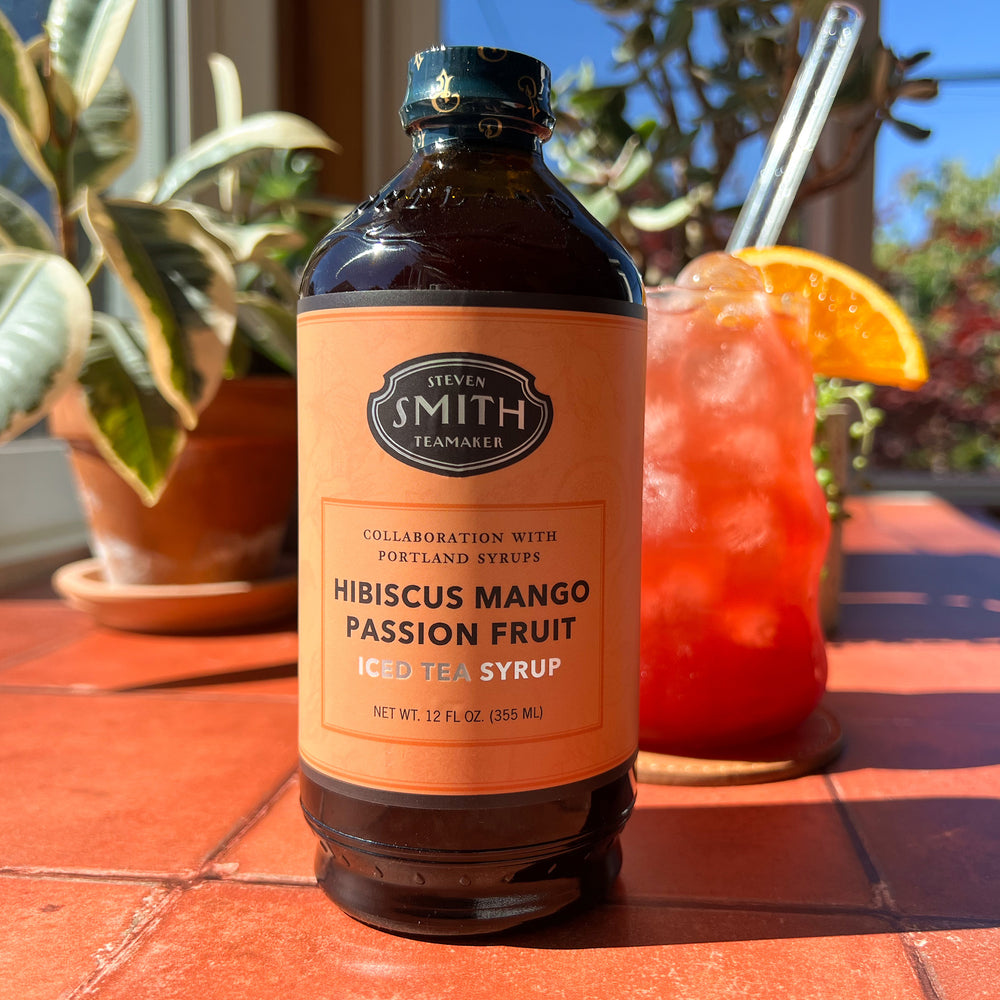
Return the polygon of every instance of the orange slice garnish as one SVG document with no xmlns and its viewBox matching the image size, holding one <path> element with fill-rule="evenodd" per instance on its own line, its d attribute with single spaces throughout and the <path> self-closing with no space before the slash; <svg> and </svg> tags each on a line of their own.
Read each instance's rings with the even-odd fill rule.
<svg viewBox="0 0 1000 1000">
<path fill-rule="evenodd" d="M 768 293 L 807 300 L 809 309 L 808 342 L 815 373 L 915 390 L 927 380 L 927 366 L 923 347 L 914 328 L 898 303 L 873 281 L 851 267 L 816 252 L 794 247 L 774 246 L 738 250 L 736 256 L 762 270 Z"/>
</svg>

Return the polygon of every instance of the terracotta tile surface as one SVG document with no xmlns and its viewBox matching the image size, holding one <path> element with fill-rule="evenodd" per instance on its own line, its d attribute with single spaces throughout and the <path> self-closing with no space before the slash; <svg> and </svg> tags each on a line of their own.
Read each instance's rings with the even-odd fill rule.
<svg viewBox="0 0 1000 1000">
<path fill-rule="evenodd" d="M 851 552 L 874 551 L 896 551 L 900 546 L 912 551 L 935 552 L 951 555 L 970 553 L 989 553 L 1000 557 L 1000 539 L 995 524 L 977 512 L 962 512 L 939 498 L 917 494 L 907 498 L 891 494 L 863 498 L 854 498 L 847 503 L 849 518 L 845 525 L 845 545 Z"/>
<path fill-rule="evenodd" d="M 1000 632 L 1000 532 L 985 519 L 961 513 L 938 499 L 927 499 L 906 503 L 882 498 L 854 504 L 848 508 L 852 516 L 844 526 L 844 546 L 852 553 L 844 572 L 839 639 L 942 640 L 999 640 Z"/>
<path fill-rule="evenodd" d="M 194 871 L 272 795 L 295 768 L 295 706 L 282 702 L 235 702 L 190 695 L 170 698 L 159 695 L 80 696 L 14 693 L 4 695 L 5 715 L 18 723 L 0 728 L 0 771 L 7 779 L 0 816 L 0 857 L 4 866 L 50 870 L 181 873 Z"/>
<path fill-rule="evenodd" d="M 14 664 L 48 650 L 53 650 L 91 631 L 93 626 L 86 615 L 68 608 L 55 599 L 23 600 L 0 597 L 0 682 L 6 683 L 5 672 Z"/>
<path fill-rule="evenodd" d="M 153 883 L 0 877 L 0 996 L 14 1000 L 49 1000 L 65 995 L 95 974 L 129 939 L 134 920 L 143 920 L 167 894 Z"/>
<path fill-rule="evenodd" d="M 288 630 L 217 636 L 156 636 L 92 627 L 75 642 L 64 644 L 29 661 L 23 661 L 0 672 L 0 684 L 126 690 L 154 687 L 173 688 L 203 687 L 228 683 L 280 682 L 279 693 L 295 694 L 294 678 L 297 659 L 297 640 L 294 632 Z"/>
<path fill-rule="evenodd" d="M 181 1000 L 210 996 L 215 1000 L 242 1000 L 246 997 L 296 996 L 297 1000 L 327 1000 L 330 996 L 431 1000 L 545 996 L 583 998 L 688 997 L 710 1000 L 717 997 L 816 996 L 815 985 L 822 982 L 827 997 L 848 1000 L 920 1000 L 924 997 L 899 937 L 878 918 L 795 916 L 662 908 L 605 908 L 549 931 L 470 944 L 432 943 L 374 933 L 336 911 L 317 890 L 210 884 L 186 894 L 161 922 L 154 937 L 125 964 L 100 981 L 95 994 L 99 1000 Z"/>
<path fill-rule="evenodd" d="M 913 643 L 872 641 L 847 643 L 836 641 L 828 644 L 829 673 L 827 699 L 834 697 L 853 713 L 859 712 L 869 716 L 911 718 L 914 710 L 925 713 L 949 715 L 951 707 L 945 695 L 961 695 L 963 711 L 975 711 L 975 702 L 981 701 L 994 709 L 983 714 L 985 719 L 997 720 L 1000 716 L 993 699 L 983 696 L 1000 692 L 1000 679 L 997 675 L 997 664 L 1000 659 L 1000 642 L 975 643 L 937 640 L 927 652 L 934 655 L 915 655 Z M 853 692 L 862 696 L 850 700 L 846 697 Z"/>
<path fill-rule="evenodd" d="M 607 904 L 558 923 L 469 942 L 432 942 L 387 935 L 346 918 L 314 885 L 313 843 L 299 810 L 295 742 L 295 634 L 289 627 L 216 637 L 144 636 L 109 630 L 43 596 L 0 602 L 0 1000 L 150 1000 L 296 998 L 519 1000 L 526 997 L 715 1000 L 995 1000 L 1000 969 L 1000 533 L 986 521 L 925 497 L 874 497 L 851 503 L 840 634 L 829 644 L 830 678 L 827 702 L 845 728 L 845 751 L 826 773 L 773 784 L 727 788 L 641 786 L 637 809 L 624 834 L 625 866 Z"/>
<path fill-rule="evenodd" d="M 921 955 L 932 973 L 937 990 L 949 1000 L 995 1000 L 1000 982 L 1000 930 L 997 926 L 973 927 L 959 925 L 928 932 L 915 932 L 909 935 L 909 942 Z"/>
</svg>

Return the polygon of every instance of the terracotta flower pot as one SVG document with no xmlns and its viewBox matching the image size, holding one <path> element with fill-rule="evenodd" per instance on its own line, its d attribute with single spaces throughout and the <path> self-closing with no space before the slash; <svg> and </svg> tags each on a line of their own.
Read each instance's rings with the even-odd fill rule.
<svg viewBox="0 0 1000 1000">
<path fill-rule="evenodd" d="M 158 505 L 148 508 L 97 452 L 84 419 L 82 394 L 71 394 L 61 400 L 51 418 L 51 432 L 67 441 L 84 511 L 88 519 L 94 553 L 102 560 L 105 580 L 112 584 L 196 584 L 263 579 L 275 572 L 296 491 L 296 386 L 292 378 L 253 377 L 224 382 L 192 433 Z"/>
</svg>

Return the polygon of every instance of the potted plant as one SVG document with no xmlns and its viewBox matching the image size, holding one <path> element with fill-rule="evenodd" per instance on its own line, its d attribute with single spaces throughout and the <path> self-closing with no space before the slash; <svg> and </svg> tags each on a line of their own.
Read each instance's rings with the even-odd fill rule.
<svg viewBox="0 0 1000 1000">
<path fill-rule="evenodd" d="M 176 156 L 158 177 L 128 199 L 111 194 L 110 187 L 134 158 L 138 128 L 134 99 L 112 64 L 136 0 L 52 0 L 43 36 L 24 43 L 0 13 L 0 108 L 19 154 L 49 193 L 53 226 L 19 194 L 0 187 L 0 443 L 48 415 L 54 432 L 69 439 L 94 542 L 108 582 L 122 584 L 194 583 L 261 578 L 273 571 L 295 491 L 294 379 L 258 376 L 257 371 L 294 371 L 294 284 L 282 257 L 303 244 L 300 190 L 312 167 L 290 160 L 287 151 L 336 146 L 325 134 L 305 120 L 287 113 L 242 114 L 239 79 L 227 58 L 211 58 L 219 126 Z M 112 315 L 101 307 L 111 281 L 123 289 L 126 315 Z M 253 500 L 263 501 L 260 516 L 250 512 Z"/>
</svg>

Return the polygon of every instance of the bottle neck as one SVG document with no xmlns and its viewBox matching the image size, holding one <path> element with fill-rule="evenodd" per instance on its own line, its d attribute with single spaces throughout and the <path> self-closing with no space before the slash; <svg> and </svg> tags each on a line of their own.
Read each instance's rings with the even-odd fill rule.
<svg viewBox="0 0 1000 1000">
<path fill-rule="evenodd" d="M 460 119 L 427 118 L 407 128 L 412 138 L 414 154 L 431 155 L 435 153 L 461 149 L 474 150 L 485 154 L 519 152 L 537 155 L 541 159 L 542 143 L 551 135 L 550 130 L 512 119 L 502 121 L 497 118 L 476 117 Z"/>
</svg>

